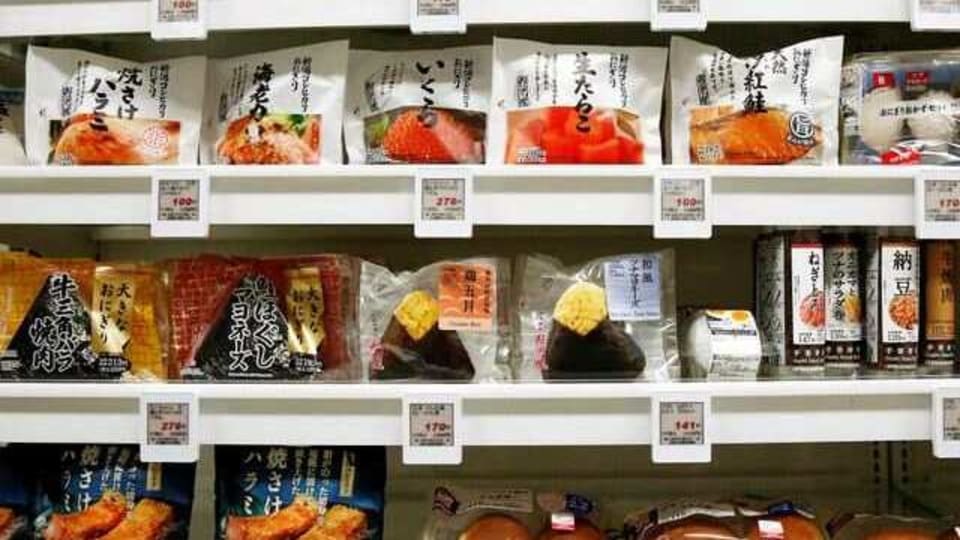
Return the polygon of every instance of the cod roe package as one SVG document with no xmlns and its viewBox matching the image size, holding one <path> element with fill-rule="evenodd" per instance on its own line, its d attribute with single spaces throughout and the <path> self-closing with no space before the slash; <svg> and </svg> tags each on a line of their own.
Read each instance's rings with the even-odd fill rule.
<svg viewBox="0 0 960 540">
<path fill-rule="evenodd" d="M 490 138 L 491 162 L 513 164 L 638 164 L 657 165 L 661 164 L 660 117 L 667 56 L 667 49 L 659 48 L 543 44 L 531 41 L 496 38 L 494 43 L 493 104 L 491 109 Z"/>
<path fill-rule="evenodd" d="M 237 164 L 341 164 L 341 133 L 348 46 L 347 40 L 326 43 L 210 61 L 204 117 L 203 157 L 204 163 Z"/>
<path fill-rule="evenodd" d="M 351 51 L 347 90 L 347 101 L 344 131 L 349 163 L 403 163 L 470 164 L 484 163 L 491 80 L 491 46 L 475 46 L 448 49 L 393 52 L 369 51 Z"/>
<path fill-rule="evenodd" d="M 641 377 L 652 380 L 666 380 L 679 377 L 680 372 L 677 341 L 674 255 L 670 249 L 658 252 L 620 255 L 591 261 L 574 268 L 564 268 L 559 261 L 543 256 L 521 257 L 518 266 L 518 304 L 520 355 L 519 378 L 523 380 L 564 380 L 568 379 L 631 380 Z"/>
<path fill-rule="evenodd" d="M 78 50 L 46 48 L 30 45 L 26 65 L 25 131 L 27 156 L 30 164 L 74 165 L 195 165 L 197 161 L 206 65 L 206 58 L 198 56 L 142 63 L 114 58 Z"/>
<path fill-rule="evenodd" d="M 812 513 L 788 500 L 769 503 L 760 501 L 708 502 L 684 501 L 665 504 L 628 515 L 624 524 L 624 536 L 626 540 L 650 540 L 666 538 L 673 540 L 691 540 L 707 538 L 714 540 L 760 540 L 774 538 L 785 540 L 826 540 L 827 536 Z"/>
</svg>

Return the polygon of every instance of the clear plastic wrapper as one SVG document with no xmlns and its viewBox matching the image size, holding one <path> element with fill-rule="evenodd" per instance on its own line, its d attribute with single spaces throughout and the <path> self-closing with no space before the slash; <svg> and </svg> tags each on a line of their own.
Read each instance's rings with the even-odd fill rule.
<svg viewBox="0 0 960 540">
<path fill-rule="evenodd" d="M 683 345 L 681 349 L 683 378 L 719 380 L 736 379 L 756 379 L 759 373 L 762 357 L 761 340 L 756 322 L 752 314 L 745 310 L 698 310 L 682 324 Z"/>
<path fill-rule="evenodd" d="M 522 381 L 541 380 L 667 380 L 679 378 L 680 370 L 677 341 L 675 265 L 672 249 L 648 253 L 628 254 L 593 260 L 577 267 L 564 268 L 559 261 L 545 256 L 525 256 L 518 259 L 517 282 L 519 358 L 518 377 Z"/>
<path fill-rule="evenodd" d="M 788 500 L 770 502 L 749 500 L 725 502 L 707 502 L 690 500 L 664 504 L 628 515 L 624 524 L 624 536 L 626 540 L 770 540 L 825 540 L 827 535 L 812 512 Z"/>
<path fill-rule="evenodd" d="M 24 135 L 23 130 L 24 112 L 23 108 L 24 94 L 22 89 L 5 88 L 0 85 L 0 165 L 21 165 L 26 164 L 26 155 L 24 149 Z"/>
<path fill-rule="evenodd" d="M 370 380 L 432 380 L 490 382 L 509 380 L 509 302 L 510 264 L 506 259 L 479 257 L 461 260 L 440 261 L 413 272 L 393 273 L 387 268 L 368 262 L 362 264 L 359 312 L 361 345 L 366 372 Z"/>
<path fill-rule="evenodd" d="M 832 540 L 957 540 L 960 536 L 955 522 L 945 519 L 918 518 L 893 515 L 853 514 L 843 514 L 833 518 L 827 526 Z"/>
</svg>

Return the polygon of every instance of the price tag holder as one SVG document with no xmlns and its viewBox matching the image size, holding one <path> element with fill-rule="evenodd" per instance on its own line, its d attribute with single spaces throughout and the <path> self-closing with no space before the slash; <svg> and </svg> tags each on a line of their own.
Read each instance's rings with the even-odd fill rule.
<svg viewBox="0 0 960 540">
<path fill-rule="evenodd" d="M 455 396 L 433 395 L 411 395 L 403 398 L 402 406 L 403 444 L 403 463 L 409 465 L 459 465 L 463 462 L 462 441 L 462 398 Z"/>
<path fill-rule="evenodd" d="M 960 458 L 960 389 L 939 388 L 934 390 L 932 397 L 932 443 L 934 456 L 938 458 Z"/>
<path fill-rule="evenodd" d="M 909 0 L 911 13 L 911 26 L 913 31 L 936 31 L 941 32 L 945 31 L 954 32 L 960 31 L 960 0 Z"/>
<path fill-rule="evenodd" d="M 654 178 L 654 238 L 710 238 L 712 234 L 712 177 L 704 172 L 690 171 L 670 171 L 656 174 Z"/>
<path fill-rule="evenodd" d="M 466 34 L 466 19 L 464 10 L 469 0 L 410 0 L 410 29 L 412 34 Z"/>
<path fill-rule="evenodd" d="M 207 0 L 151 0 L 150 7 L 151 37 L 156 41 L 171 40 L 203 40 L 207 38 Z"/>
<path fill-rule="evenodd" d="M 151 236 L 161 238 L 184 238 L 191 237 L 206 238 L 209 233 L 209 207 L 210 181 L 208 172 L 201 168 L 176 168 L 156 168 L 152 176 Z"/>
<path fill-rule="evenodd" d="M 712 399 L 709 395 L 685 394 L 666 394 L 654 395 L 651 399 L 652 456 L 653 463 L 709 463 L 712 458 L 711 430 L 712 412 Z"/>
<path fill-rule="evenodd" d="M 926 169 L 920 172 L 915 179 L 915 231 L 918 239 L 960 239 L 960 172 L 947 168 L 942 170 L 934 169 Z"/>
<path fill-rule="evenodd" d="M 178 390 L 176 391 L 159 391 L 143 392 L 140 401 L 141 426 L 140 441 L 140 453 L 143 462 L 166 462 L 185 463 L 196 462 L 199 457 L 199 409 L 197 393 Z"/>
<path fill-rule="evenodd" d="M 651 30 L 656 31 L 704 31 L 707 27 L 706 4 L 708 0 L 650 0 Z"/>
<path fill-rule="evenodd" d="M 460 168 L 418 169 L 415 179 L 415 209 L 414 233 L 416 238 L 471 238 L 473 233 L 473 202 L 474 180 L 472 170 Z"/>
</svg>

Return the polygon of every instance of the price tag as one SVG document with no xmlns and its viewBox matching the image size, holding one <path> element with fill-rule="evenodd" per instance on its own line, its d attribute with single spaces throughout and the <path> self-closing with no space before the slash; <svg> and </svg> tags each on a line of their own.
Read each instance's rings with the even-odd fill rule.
<svg viewBox="0 0 960 540">
<path fill-rule="evenodd" d="M 654 395 L 651 399 L 652 457 L 654 463 L 710 463 L 712 456 L 710 426 L 712 411 L 712 401 L 710 396 L 687 394 Z"/>
<path fill-rule="evenodd" d="M 199 457 L 199 445 L 198 434 L 199 420 L 198 399 L 196 393 L 178 391 L 146 392 L 141 396 L 140 404 L 141 420 L 140 454 L 143 462 L 196 462 Z"/>
<path fill-rule="evenodd" d="M 704 31 L 707 25 L 706 8 L 707 0 L 650 0 L 651 30 L 656 31 Z"/>
<path fill-rule="evenodd" d="M 416 238 L 471 238 L 473 230 L 473 173 L 468 169 L 419 169 L 415 178 L 415 210 L 414 233 Z"/>
<path fill-rule="evenodd" d="M 151 237 L 207 237 L 209 232 L 209 199 L 210 183 L 208 171 L 200 168 L 159 168 L 154 171 L 152 179 Z"/>
<path fill-rule="evenodd" d="M 410 31 L 415 34 L 466 34 L 466 19 L 464 11 L 468 0 L 410 0 Z"/>
<path fill-rule="evenodd" d="M 712 234 L 712 180 L 709 174 L 694 171 L 684 172 L 671 171 L 667 173 L 658 173 L 654 178 L 654 238 L 710 238 Z"/>
<path fill-rule="evenodd" d="M 917 238 L 924 239 L 960 239 L 960 171 L 953 171 L 949 168 L 942 170 L 929 169 L 918 174 L 915 180 L 915 229 Z"/>
<path fill-rule="evenodd" d="M 960 31 L 960 0 L 909 0 L 911 10 L 911 26 L 914 31 Z"/>
<path fill-rule="evenodd" d="M 960 389 L 935 389 L 932 396 L 932 421 L 933 453 L 936 458 L 960 458 Z"/>
<path fill-rule="evenodd" d="M 151 37 L 155 40 L 203 40 L 207 38 L 206 15 L 207 0 L 151 0 L 150 5 Z"/>
<path fill-rule="evenodd" d="M 458 465 L 462 463 L 462 424 L 461 420 L 462 400 L 456 396 L 415 395 L 405 397 L 402 404 L 403 442 L 403 463 L 417 465 Z"/>
</svg>

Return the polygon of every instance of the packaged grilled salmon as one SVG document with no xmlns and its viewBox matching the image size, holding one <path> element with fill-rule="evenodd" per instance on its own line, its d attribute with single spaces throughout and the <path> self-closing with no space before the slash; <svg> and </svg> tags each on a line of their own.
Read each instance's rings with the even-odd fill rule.
<svg viewBox="0 0 960 540">
<path fill-rule="evenodd" d="M 79 50 L 46 48 L 30 45 L 26 65 L 25 133 L 27 158 L 31 164 L 74 165 L 193 165 L 197 163 L 206 63 L 205 57 L 197 56 L 143 63 L 125 60 Z"/>
<path fill-rule="evenodd" d="M 221 446 L 216 449 L 217 538 L 224 540 L 382 540 L 385 499 L 386 455 L 383 447 L 241 447 Z"/>
<path fill-rule="evenodd" d="M 32 538 L 30 526 L 30 514 L 33 510 L 35 490 L 35 479 L 32 474 L 32 467 L 26 466 L 32 460 L 26 460 L 22 453 L 11 447 L 2 447 L 0 451 L 0 538 L 7 540 L 28 540 Z"/>
<path fill-rule="evenodd" d="M 325 43 L 210 61 L 204 117 L 203 162 L 225 164 L 342 164 L 341 130 L 348 47 L 348 41 L 334 41 Z"/>
<path fill-rule="evenodd" d="M 0 165 L 21 165 L 26 163 L 26 155 L 24 149 L 23 142 L 23 90 L 0 87 Z"/>
<path fill-rule="evenodd" d="M 489 137 L 492 162 L 512 164 L 638 164 L 657 165 L 661 163 L 660 115 L 668 50 L 661 48 L 568 45 L 552 45 L 530 41 L 498 38 L 494 42 L 493 102 Z"/>
<path fill-rule="evenodd" d="M 747 57 L 737 57 L 721 49 L 676 36 L 671 39 L 670 55 L 671 99 L 671 154 L 673 164 L 736 165 L 767 164 L 836 165 L 838 160 L 838 110 L 843 42 L 843 36 L 816 39 Z"/>
<path fill-rule="evenodd" d="M 508 357 L 510 340 L 508 312 L 510 274 L 509 261 L 497 258 L 473 258 L 438 262 L 416 270 L 395 274 L 388 269 L 369 262 L 362 263 L 359 309 L 360 343 L 366 374 L 370 380 L 448 380 L 486 382 L 507 380 L 511 377 Z"/>
<path fill-rule="evenodd" d="M 129 264 L 112 265 L 85 259 L 44 259 L 21 253 L 0 253 L 0 303 L 5 306 L 0 324 L 0 378 L 33 379 L 160 379 L 166 376 L 165 343 L 167 339 L 167 316 L 160 273 L 152 266 Z"/>
<path fill-rule="evenodd" d="M 434 50 L 399 51 L 395 52 L 358 50 L 350 52 L 344 132 L 349 162 L 374 164 L 389 163 L 417 163 L 464 164 L 484 162 L 491 79 L 491 46 L 475 46 Z"/>
<path fill-rule="evenodd" d="M 70 445 L 38 450 L 43 456 L 43 478 L 38 510 L 33 522 L 37 537 L 47 540 L 81 540 L 86 539 L 113 540 L 187 540 L 194 489 L 195 464 L 171 463 L 142 463 L 136 445 L 103 446 L 99 445 Z"/>
<path fill-rule="evenodd" d="M 355 308 L 358 262 L 339 254 L 266 259 L 249 259 L 207 256 L 171 261 L 167 265 L 172 323 L 172 362 L 175 376 L 187 378 L 253 380 L 355 380 L 360 378 L 360 365 L 354 360 L 357 340 L 355 329 Z"/>
</svg>

